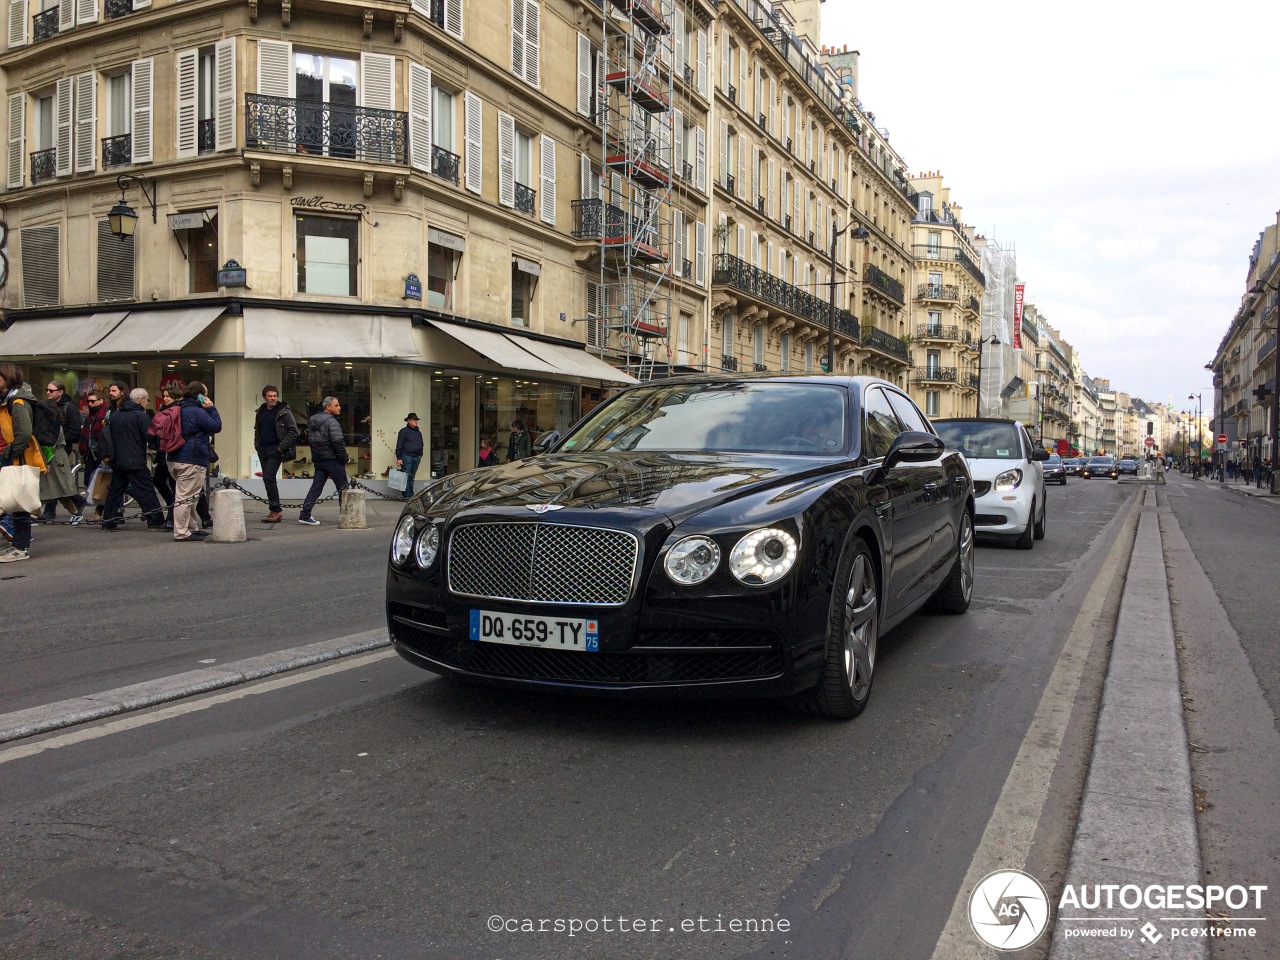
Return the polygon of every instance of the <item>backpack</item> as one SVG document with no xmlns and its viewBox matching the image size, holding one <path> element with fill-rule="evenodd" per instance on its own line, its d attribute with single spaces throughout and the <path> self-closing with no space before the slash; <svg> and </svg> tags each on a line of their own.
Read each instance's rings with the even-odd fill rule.
<svg viewBox="0 0 1280 960">
<path fill-rule="evenodd" d="M 57 445 L 58 437 L 64 418 L 61 410 L 54 401 L 42 400 L 32 404 L 33 433 L 40 445 L 44 447 L 51 447 Z"/>
<path fill-rule="evenodd" d="M 180 408 L 178 404 L 172 404 L 155 413 L 147 432 L 158 438 L 159 450 L 167 454 L 175 452 L 181 449 L 187 441 L 183 438 Z"/>
</svg>

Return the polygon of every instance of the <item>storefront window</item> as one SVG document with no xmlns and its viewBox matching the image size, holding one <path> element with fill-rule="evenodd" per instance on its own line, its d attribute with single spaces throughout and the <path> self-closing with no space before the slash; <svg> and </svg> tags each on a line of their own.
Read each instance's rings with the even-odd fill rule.
<svg viewBox="0 0 1280 960">
<path fill-rule="evenodd" d="M 301 293 L 337 296 L 357 296 L 357 278 L 359 221 L 355 219 L 312 215 L 295 216 L 297 276 L 297 290 Z"/>
<path fill-rule="evenodd" d="M 217 215 L 215 214 L 202 227 L 187 231 L 187 238 L 190 246 L 188 254 L 191 291 L 195 293 L 210 292 L 217 292 L 218 250 Z"/>
<path fill-rule="evenodd" d="M 460 468 L 460 411 L 461 395 L 459 378 L 442 372 L 434 374 L 431 385 L 430 440 L 430 477 L 435 478 L 458 472 Z"/>
<path fill-rule="evenodd" d="M 302 362 L 297 365 L 282 367 L 281 399 L 289 405 L 299 424 L 300 431 L 298 457 L 310 460 L 305 424 L 312 415 L 321 411 L 323 398 L 334 396 L 342 403 L 338 419 L 343 431 L 351 460 L 347 471 L 353 475 L 365 474 L 370 468 L 372 443 L 371 366 L 335 360 Z"/>
<path fill-rule="evenodd" d="M 44 388 L 47 384 L 55 381 L 62 384 L 68 397 L 77 403 L 82 414 L 87 410 L 86 393 L 98 392 L 104 395 L 110 383 L 118 381 L 127 384 L 131 389 L 136 386 L 145 386 L 153 396 L 157 393 L 156 385 L 138 383 L 136 368 L 128 364 L 120 366 L 71 367 L 55 365 L 25 366 L 26 379 L 38 398 L 45 398 Z"/>
<path fill-rule="evenodd" d="M 502 462 L 508 461 L 512 421 L 519 419 L 523 421 L 533 440 L 552 430 L 563 432 L 577 420 L 580 406 L 580 389 L 575 385 L 542 381 L 520 380 L 501 377 L 484 377 L 478 383 L 480 437 L 489 439 Z"/>
</svg>

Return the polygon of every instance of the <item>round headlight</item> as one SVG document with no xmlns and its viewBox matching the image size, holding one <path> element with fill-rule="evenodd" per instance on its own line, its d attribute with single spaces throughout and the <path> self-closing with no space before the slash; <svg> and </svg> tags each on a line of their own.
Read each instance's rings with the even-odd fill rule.
<svg viewBox="0 0 1280 960">
<path fill-rule="evenodd" d="M 774 527 L 754 531 L 741 539 L 732 550 L 729 560 L 730 569 L 736 579 L 745 584 L 760 585 L 772 583 L 786 574 L 792 567 L 797 559 L 798 547 L 796 540 L 789 532 Z"/>
<path fill-rule="evenodd" d="M 1000 491 L 1017 489 L 1022 479 L 1022 475 L 1021 471 L 1017 469 L 1002 472 L 994 481 L 994 489 Z"/>
<path fill-rule="evenodd" d="M 667 575 L 675 582 L 682 585 L 692 585 L 703 582 L 713 574 L 719 565 L 721 554 L 719 546 L 712 540 L 703 536 L 693 536 L 680 540 L 668 551 L 664 564 Z"/>
<path fill-rule="evenodd" d="M 398 524 L 393 535 L 393 540 L 391 548 L 391 558 L 393 563 L 400 565 L 407 561 L 411 552 L 414 538 L 415 518 L 410 515 L 405 515 Z"/>
<path fill-rule="evenodd" d="M 439 527 L 435 524 L 428 524 L 426 528 L 418 538 L 415 553 L 415 560 L 419 567 L 426 569 L 433 564 L 439 552 L 440 540 Z"/>
</svg>

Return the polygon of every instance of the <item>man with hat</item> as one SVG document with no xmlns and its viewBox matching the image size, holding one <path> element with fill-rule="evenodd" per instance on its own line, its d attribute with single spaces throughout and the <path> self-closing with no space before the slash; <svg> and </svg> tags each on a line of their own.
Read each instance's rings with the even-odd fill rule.
<svg viewBox="0 0 1280 960">
<path fill-rule="evenodd" d="M 398 432 L 395 451 L 396 465 L 409 477 L 402 495 L 406 498 L 413 496 L 413 481 L 424 452 L 424 444 L 419 425 L 419 416 L 414 412 L 410 412 L 405 419 L 406 426 Z"/>
</svg>

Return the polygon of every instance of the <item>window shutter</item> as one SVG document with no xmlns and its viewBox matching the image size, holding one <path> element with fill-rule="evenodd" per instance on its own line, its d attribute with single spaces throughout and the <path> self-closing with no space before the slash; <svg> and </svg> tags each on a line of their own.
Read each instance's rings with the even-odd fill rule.
<svg viewBox="0 0 1280 960">
<path fill-rule="evenodd" d="M 673 262 L 673 274 L 678 277 L 683 277 L 683 265 L 685 241 L 685 234 L 684 213 L 680 210 L 674 210 L 672 216 Z"/>
<path fill-rule="evenodd" d="M 610 178 L 611 201 L 615 206 L 622 207 L 624 203 L 622 178 L 619 173 L 613 172 Z"/>
<path fill-rule="evenodd" d="M 466 157 L 466 189 L 479 195 L 482 190 L 483 158 L 482 153 L 483 136 L 482 117 L 483 104 L 478 95 L 469 91 L 464 94 Z"/>
<path fill-rule="evenodd" d="M 528 0 L 525 19 L 525 38 L 526 42 L 525 61 L 525 80 L 536 87 L 540 85 L 540 4 L 535 0 Z"/>
<path fill-rule="evenodd" d="M 673 29 L 674 69 L 678 77 L 683 78 L 684 69 L 687 64 L 687 54 L 685 48 L 685 23 L 683 10 L 677 8 L 673 12 Z"/>
<path fill-rule="evenodd" d="M 153 158 L 153 59 L 148 58 L 134 61 L 132 68 L 132 131 L 131 142 L 133 163 L 151 162 Z"/>
<path fill-rule="evenodd" d="M 729 173 L 729 158 L 728 154 L 729 136 L 727 121 L 721 119 L 720 124 L 719 151 L 719 159 L 720 163 L 719 167 L 720 179 L 722 183 L 727 183 L 727 177 Z"/>
<path fill-rule="evenodd" d="M 696 74 L 697 78 L 696 87 L 697 93 L 705 99 L 708 95 L 708 76 L 709 66 L 707 36 L 705 29 L 699 29 L 697 33 L 697 55 Z"/>
<path fill-rule="evenodd" d="M 741 197 L 746 194 L 748 185 L 746 175 L 746 164 L 747 142 L 745 135 L 739 134 L 737 138 L 737 148 L 736 194 Z"/>
<path fill-rule="evenodd" d="M 587 154 L 579 154 L 580 166 L 580 188 L 579 199 L 592 199 L 591 182 L 592 184 L 591 167 L 591 161 Z"/>
<path fill-rule="evenodd" d="M 76 173 L 95 171 L 97 154 L 96 119 L 96 72 L 87 72 L 75 77 L 74 102 L 75 119 L 74 140 L 74 164 Z"/>
<path fill-rule="evenodd" d="M 760 252 L 759 236 L 758 232 L 753 231 L 751 235 L 751 262 L 752 266 L 758 269 Z"/>
<path fill-rule="evenodd" d="M 198 116 L 197 107 L 199 50 L 194 48 L 178 52 L 176 59 L 176 120 L 175 153 L 178 158 L 194 156 L 198 154 Z"/>
<path fill-rule="evenodd" d="M 770 77 L 768 83 L 768 101 L 767 105 L 768 127 L 768 131 L 772 134 L 777 134 L 776 115 L 777 84 L 775 79 Z"/>
<path fill-rule="evenodd" d="M 55 171 L 57 176 L 70 175 L 73 171 L 73 78 L 62 78 L 57 81 L 55 105 L 56 149 Z"/>
<path fill-rule="evenodd" d="M 266 96 L 289 98 L 295 98 L 295 75 L 293 65 L 292 46 L 289 42 L 270 40 L 258 40 L 258 64 L 257 93 Z"/>
<path fill-rule="evenodd" d="M 694 266 L 696 283 L 701 286 L 706 286 L 707 275 L 706 266 L 707 227 L 704 221 L 698 220 L 695 224 L 695 261 Z"/>
<path fill-rule="evenodd" d="M 429 173 L 432 169 L 432 136 L 431 132 L 432 82 L 431 70 L 411 61 L 408 65 L 408 126 L 410 159 L 412 167 Z"/>
<path fill-rule="evenodd" d="M 411 9 L 430 19 L 431 15 L 431 7 L 430 0 L 410 0 L 411 4 Z"/>
<path fill-rule="evenodd" d="M 8 159 L 6 186 L 11 189 L 21 188 L 24 184 L 25 154 L 25 114 L 26 98 L 23 92 L 9 94 L 8 101 L 8 114 L 7 135 Z"/>
<path fill-rule="evenodd" d="M 745 260 L 747 252 L 746 245 L 746 227 L 740 223 L 737 227 L 736 248 L 736 254 L 739 259 Z"/>
<path fill-rule="evenodd" d="M 28 18 L 27 11 L 28 7 L 27 0 L 11 0 L 8 36 L 8 48 L 14 48 L 26 45 L 28 41 Z"/>
<path fill-rule="evenodd" d="M 132 9 L 135 11 L 151 7 L 151 0 L 132 0 Z"/>
<path fill-rule="evenodd" d="M 673 171 L 677 176 L 684 177 L 685 152 L 684 129 L 683 112 L 677 109 L 673 115 Z"/>
<path fill-rule="evenodd" d="M 515 201 L 515 175 L 514 171 L 515 157 L 515 125 L 513 116 L 499 111 L 498 118 L 499 154 L 499 205 L 514 209 Z"/>
<path fill-rule="evenodd" d="M 235 122 L 237 101 L 236 90 L 236 42 L 234 38 L 228 38 L 215 43 L 215 151 L 234 150 L 237 143 Z"/>
<path fill-rule="evenodd" d="M 22 228 L 20 235 L 23 285 L 23 307 L 55 306 L 60 304 L 60 226 L 56 225 Z"/>
<path fill-rule="evenodd" d="M 589 116 L 591 111 L 591 77 L 592 55 L 590 40 L 584 35 L 578 32 L 577 37 L 577 112 L 583 117 Z"/>
<path fill-rule="evenodd" d="M 751 150 L 750 177 L 750 189 L 748 195 L 749 202 L 754 205 L 758 196 L 762 195 L 763 191 L 761 188 L 765 185 L 759 182 L 760 152 L 759 148 L 753 146 Z"/>
<path fill-rule="evenodd" d="M 764 269 L 766 273 L 772 273 L 773 261 L 773 244 L 771 240 L 765 242 L 764 261 Z"/>
<path fill-rule="evenodd" d="M 697 188 L 705 192 L 707 188 L 706 179 L 706 136 L 705 129 L 701 126 L 696 129 L 695 144 L 695 184 Z"/>
<path fill-rule="evenodd" d="M 512 72 L 517 76 L 522 78 L 526 75 L 524 62 L 526 45 L 525 40 L 525 22 L 526 0 L 511 0 L 512 4 L 511 11 Z"/>
<path fill-rule="evenodd" d="M 462 0 L 445 0 L 444 7 L 444 27 L 446 32 L 460 40 L 463 39 L 463 25 Z"/>
<path fill-rule="evenodd" d="M 76 17 L 77 23 L 83 25 L 97 23 L 99 11 L 98 6 L 98 0 L 76 0 Z"/>
<path fill-rule="evenodd" d="M 540 194 L 541 220 L 553 226 L 556 222 L 556 155 L 554 139 L 543 134 L 540 138 L 540 159 L 541 175 Z"/>
<path fill-rule="evenodd" d="M 588 346 L 599 347 L 603 345 L 604 337 L 604 299 L 601 285 L 597 282 L 587 281 L 586 286 L 586 306 L 587 320 L 585 340 Z"/>
<path fill-rule="evenodd" d="M 722 25 L 719 35 L 721 47 L 721 71 L 720 86 L 722 91 L 727 95 L 729 86 L 731 82 L 730 73 L 730 55 L 731 49 L 727 27 Z"/>
<path fill-rule="evenodd" d="M 767 188 L 766 210 L 767 214 L 770 218 L 776 218 L 775 193 L 775 162 L 773 158 L 769 158 L 767 162 L 766 176 Z"/>
<path fill-rule="evenodd" d="M 58 25 L 59 33 L 64 33 L 72 29 L 75 24 L 76 6 L 77 0 L 65 0 L 58 5 Z"/>
<path fill-rule="evenodd" d="M 395 58 L 390 55 L 361 52 L 359 105 L 375 109 L 395 110 Z"/>
<path fill-rule="evenodd" d="M 132 235 L 122 241 L 111 234 L 108 220 L 98 220 L 97 225 L 97 281 L 98 301 L 136 300 L 135 271 L 135 239 Z"/>
</svg>

